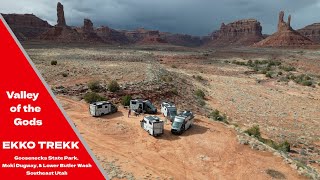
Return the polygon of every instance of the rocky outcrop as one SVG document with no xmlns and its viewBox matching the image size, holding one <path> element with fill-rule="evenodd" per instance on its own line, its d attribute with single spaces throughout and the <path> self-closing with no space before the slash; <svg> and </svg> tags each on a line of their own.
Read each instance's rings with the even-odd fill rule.
<svg viewBox="0 0 320 180">
<path fill-rule="evenodd" d="M 316 23 L 309 25 L 301 29 L 297 30 L 300 34 L 308 38 L 314 42 L 316 43 L 320 43 L 320 23 Z"/>
<path fill-rule="evenodd" d="M 303 36 L 298 32 L 292 29 L 291 24 L 290 26 L 291 21 L 291 17 L 289 14 L 288 20 L 286 23 L 284 20 L 284 12 L 282 11 L 279 13 L 278 28 L 277 32 L 265 39 L 261 41 L 254 45 L 254 46 L 261 47 L 292 47 L 290 46 L 299 47 L 308 45 L 312 45 L 314 44 L 311 40 L 304 36 Z"/>
<path fill-rule="evenodd" d="M 57 24 L 46 32 L 41 35 L 40 38 L 42 40 L 46 40 L 58 42 L 79 42 L 83 41 L 83 37 L 77 30 L 67 26 L 64 15 L 63 5 L 59 2 L 58 1 L 57 8 Z"/>
<path fill-rule="evenodd" d="M 95 31 L 100 38 L 106 43 L 111 44 L 128 44 L 129 42 L 129 40 L 123 32 L 120 32 L 118 31 L 105 26 L 104 26 L 97 28 Z"/>
<path fill-rule="evenodd" d="M 139 28 L 139 29 L 132 31 L 123 31 L 126 36 L 129 40 L 130 42 L 140 44 L 159 44 L 166 43 L 166 42 L 161 36 L 159 31 L 151 30 L 147 30 L 143 28 Z"/>
<path fill-rule="evenodd" d="M 57 25 L 55 26 L 66 26 L 66 23 L 64 13 L 64 9 L 63 5 L 59 2 L 57 4 Z"/>
<path fill-rule="evenodd" d="M 34 39 L 36 38 L 46 31 L 52 27 L 48 22 L 43 20 L 32 14 L 2 14 L 2 15 L 12 30 L 19 40 L 25 40 Z"/>
<path fill-rule="evenodd" d="M 220 30 L 213 32 L 210 37 L 209 45 L 220 46 L 246 46 L 251 45 L 263 39 L 262 30 L 262 28 L 260 24 L 261 23 L 254 19 L 243 19 L 245 20 L 240 20 L 226 25 L 222 23 Z"/>
<path fill-rule="evenodd" d="M 84 19 L 84 24 L 83 28 L 82 28 L 84 33 L 94 33 L 94 30 L 92 21 L 89 19 Z"/>
<path fill-rule="evenodd" d="M 159 33 L 161 34 L 161 38 L 165 40 L 167 42 L 174 45 L 182 46 L 193 47 L 197 47 L 202 45 L 202 41 L 200 37 L 196 36 L 194 36 L 183 34 L 179 34 L 163 33 Z"/>
</svg>

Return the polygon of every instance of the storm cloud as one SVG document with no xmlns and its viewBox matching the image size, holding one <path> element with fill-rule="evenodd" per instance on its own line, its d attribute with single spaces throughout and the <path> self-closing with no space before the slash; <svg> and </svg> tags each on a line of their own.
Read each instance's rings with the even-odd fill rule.
<svg viewBox="0 0 320 180">
<path fill-rule="evenodd" d="M 272 34 L 276 29 L 279 10 L 284 10 L 287 15 L 292 14 L 292 24 L 293 28 L 301 28 L 305 26 L 316 22 L 320 22 L 320 15 L 317 13 L 320 8 L 320 0 L 310 0 L 306 1 L 296 0 L 269 0 L 267 1 L 253 0 L 163 0 L 159 1 L 145 0 L 62 0 L 60 1 L 64 6 L 67 25 L 78 26 L 82 25 L 84 17 L 92 20 L 95 26 L 105 25 L 117 29 L 135 29 L 141 27 L 148 29 L 156 29 L 161 31 L 197 35 L 205 35 L 219 28 L 222 22 L 227 23 L 246 18 L 254 18 L 261 22 L 263 29 L 263 33 Z M 23 1 L 25 0 L 9 1 L 1 0 L 0 13 L 32 13 L 43 19 L 48 21 L 52 25 L 56 24 L 56 0 L 33 0 Z"/>
</svg>

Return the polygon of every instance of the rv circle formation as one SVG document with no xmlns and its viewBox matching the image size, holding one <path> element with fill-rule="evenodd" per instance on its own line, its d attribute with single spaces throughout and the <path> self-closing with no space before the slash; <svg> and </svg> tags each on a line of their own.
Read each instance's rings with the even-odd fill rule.
<svg viewBox="0 0 320 180">
<path fill-rule="evenodd" d="M 132 113 L 136 116 L 142 114 L 140 113 L 147 114 L 153 114 L 151 115 L 147 115 L 140 121 L 140 125 L 149 135 L 156 136 L 161 136 L 164 132 L 164 121 L 154 114 L 157 114 L 157 108 L 150 102 L 152 101 L 146 100 L 137 99 L 135 100 L 131 100 L 128 109 L 128 118 Z M 176 106 L 170 102 L 161 102 L 161 114 L 165 117 L 165 121 L 169 120 L 172 124 L 171 125 L 171 134 L 181 135 L 185 131 L 189 129 L 193 125 L 194 121 L 194 114 L 190 111 L 182 111 L 178 113 Z M 117 107 L 111 103 L 107 101 L 98 101 L 100 102 L 91 103 L 89 106 L 89 112 L 93 117 L 97 117 L 110 114 L 117 112 Z"/>
</svg>

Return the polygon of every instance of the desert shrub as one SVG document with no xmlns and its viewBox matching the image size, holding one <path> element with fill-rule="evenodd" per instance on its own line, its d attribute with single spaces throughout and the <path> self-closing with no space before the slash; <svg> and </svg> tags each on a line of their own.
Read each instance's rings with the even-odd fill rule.
<svg viewBox="0 0 320 180">
<path fill-rule="evenodd" d="M 267 70 L 264 69 L 260 71 L 262 75 L 263 74 L 267 74 Z"/>
<path fill-rule="evenodd" d="M 284 152 L 290 152 L 290 143 L 286 141 L 285 142 L 278 144 L 277 150 Z"/>
<path fill-rule="evenodd" d="M 177 66 L 175 65 L 170 66 L 173 68 L 177 68 Z"/>
<path fill-rule="evenodd" d="M 57 65 L 57 61 L 56 60 L 52 60 L 54 61 L 51 61 L 51 65 Z"/>
<path fill-rule="evenodd" d="M 167 75 L 163 75 L 162 77 L 161 75 L 161 80 L 165 82 L 172 82 L 173 80 L 173 78 L 172 77 Z"/>
<path fill-rule="evenodd" d="M 62 73 L 63 78 L 64 77 L 67 77 L 68 75 L 68 73 Z"/>
<path fill-rule="evenodd" d="M 277 66 L 281 65 L 281 62 L 272 60 L 271 60 L 269 61 L 268 62 L 268 66 L 267 64 L 268 67 Z"/>
<path fill-rule="evenodd" d="M 120 90 L 120 87 L 118 83 L 116 82 L 118 81 L 113 80 L 109 82 L 108 86 L 108 90 L 112 92 L 115 92 Z"/>
<path fill-rule="evenodd" d="M 318 86 L 320 86 L 320 82 L 319 81 Z"/>
<path fill-rule="evenodd" d="M 131 99 L 132 101 L 132 97 L 129 95 L 125 95 L 127 96 L 123 96 L 121 99 L 121 104 L 124 106 L 129 106 L 130 104 Z"/>
<path fill-rule="evenodd" d="M 279 71 L 278 74 L 279 76 L 283 75 L 282 71 Z"/>
<path fill-rule="evenodd" d="M 91 91 L 95 92 L 99 92 L 101 88 L 100 83 L 99 81 L 92 81 L 88 83 L 88 87 Z"/>
<path fill-rule="evenodd" d="M 283 70 L 288 72 L 293 71 L 297 70 L 296 69 L 295 67 L 291 66 L 279 66 L 279 68 Z"/>
<path fill-rule="evenodd" d="M 265 77 L 272 78 L 273 72 L 269 71 L 265 74 L 267 76 Z"/>
<path fill-rule="evenodd" d="M 203 99 L 199 99 L 198 101 L 199 105 L 203 107 L 204 105 L 205 107 L 206 103 Z"/>
<path fill-rule="evenodd" d="M 172 88 L 171 91 L 172 94 L 177 95 L 179 94 L 177 88 Z"/>
<path fill-rule="evenodd" d="M 261 139 L 261 136 L 260 129 L 258 125 L 254 125 L 254 126 L 250 128 L 243 132 L 245 133 L 249 135 L 249 136 L 253 136 L 257 138 L 257 139 Z"/>
<path fill-rule="evenodd" d="M 101 96 L 98 94 L 94 92 L 88 92 L 90 93 L 86 93 L 84 96 L 84 100 L 88 103 L 91 103 L 99 101 L 104 101 L 108 100 L 106 98 Z"/>
<path fill-rule="evenodd" d="M 261 61 L 257 60 L 253 62 L 256 64 L 261 64 L 259 65 L 268 64 L 269 61 L 267 60 L 263 60 Z"/>
<path fill-rule="evenodd" d="M 201 90 L 199 89 L 195 91 L 195 94 L 198 98 L 203 99 L 204 99 L 205 95 L 205 93 Z"/>
<path fill-rule="evenodd" d="M 282 173 L 278 171 L 272 169 L 268 169 L 267 168 L 266 173 L 272 177 L 272 178 L 277 179 L 286 179 L 286 176 Z"/>
<path fill-rule="evenodd" d="M 232 61 L 233 64 L 245 66 L 248 65 L 244 62 L 240 61 L 233 60 L 235 61 Z"/>
<path fill-rule="evenodd" d="M 311 81 L 302 81 L 301 85 L 302 84 L 304 86 L 312 86 L 313 84 L 313 82 Z"/>
<path fill-rule="evenodd" d="M 295 82 L 304 86 L 311 86 L 313 85 L 312 78 L 309 76 L 305 74 L 302 74 L 298 76 L 293 76 L 291 77 Z"/>
<path fill-rule="evenodd" d="M 223 115 L 222 116 L 218 110 L 215 110 L 213 111 L 209 114 L 209 118 L 213 119 L 213 120 L 218 121 L 225 122 L 223 123 L 229 124 L 227 120 L 227 118 L 225 114 Z"/>
<path fill-rule="evenodd" d="M 199 81 L 203 81 L 204 79 L 202 76 L 198 75 L 196 77 L 195 75 L 195 79 Z"/>
</svg>

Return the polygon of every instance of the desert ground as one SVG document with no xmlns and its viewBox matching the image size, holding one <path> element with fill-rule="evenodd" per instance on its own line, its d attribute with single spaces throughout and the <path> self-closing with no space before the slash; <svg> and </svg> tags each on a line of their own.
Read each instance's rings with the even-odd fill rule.
<svg viewBox="0 0 320 180">
<path fill-rule="evenodd" d="M 319 177 L 320 165 L 320 68 L 319 51 L 300 49 L 269 49 L 247 48 L 216 49 L 210 48 L 186 48 L 171 46 L 139 46 L 113 47 L 102 45 L 45 45 L 33 43 L 23 45 L 33 61 L 55 94 L 106 171 L 111 179 L 275 179 L 301 179 Z M 121 96 L 126 95 L 151 99 L 159 110 L 159 102 L 166 100 L 174 101 L 179 109 L 189 109 L 196 113 L 195 125 L 181 136 L 175 136 L 170 133 L 170 123 L 165 125 L 165 134 L 157 138 L 148 135 L 139 125 L 140 117 L 127 117 L 127 110 L 119 104 Z M 117 113 L 99 118 L 92 118 L 88 112 L 88 105 L 82 98 L 89 90 L 87 84 L 92 81 L 99 81 L 103 88 L 99 93 L 120 107 Z M 240 143 L 239 136 L 244 136 L 243 131 L 255 125 L 259 125 L 262 136 L 278 143 L 289 141 L 291 150 L 283 155 L 263 148 L 257 148 L 250 143 Z M 227 123 L 213 121 L 209 114 L 214 110 L 218 110 L 227 118 Z M 105 88 L 110 80 L 116 80 L 122 88 L 119 92 L 111 93 Z M 206 96 L 202 99 L 195 95 L 196 90 L 202 90 Z M 291 160 L 291 164 L 284 160 L 283 156 Z M 51 61 L 57 61 L 57 65 L 51 65 Z"/>
</svg>

